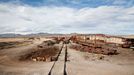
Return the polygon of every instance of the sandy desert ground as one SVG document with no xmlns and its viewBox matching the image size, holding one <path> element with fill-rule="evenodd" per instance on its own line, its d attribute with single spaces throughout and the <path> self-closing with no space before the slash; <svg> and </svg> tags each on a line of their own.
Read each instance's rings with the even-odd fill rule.
<svg viewBox="0 0 134 75">
<path fill-rule="evenodd" d="M 26 39 L 24 38 L 0 38 L 0 42 L 5 42 L 18 41 L 22 41 Z"/>
<path fill-rule="evenodd" d="M 112 56 L 110 56 L 99 54 L 94 54 L 85 52 L 81 52 L 70 49 L 68 49 L 68 56 L 69 56 L 68 58 L 69 62 L 67 62 L 67 69 L 68 75 L 84 75 L 82 74 L 87 75 L 133 75 L 134 73 L 134 51 L 133 51 L 129 49 L 120 49 L 119 47 L 118 52 L 119 50 L 120 54 Z M 99 59 L 100 56 L 104 56 L 104 59 Z"/>
<path fill-rule="evenodd" d="M 118 55 L 113 55 L 107 56 L 109 55 L 96 54 L 84 52 L 77 51 L 73 49 L 71 49 L 68 47 L 72 44 L 67 44 L 67 56 L 66 69 L 67 75 L 134 75 L 134 51 L 131 49 L 119 48 L 117 49 L 119 53 Z M 1 49 L 0 52 L 0 75 L 48 75 L 49 72 L 51 68 L 54 63 L 53 61 L 51 62 L 42 62 L 24 61 L 20 61 L 18 60 L 20 56 L 26 54 L 26 53 L 31 51 L 34 50 L 35 47 L 40 44 L 47 39 L 41 39 L 40 41 L 38 40 L 34 41 L 33 43 L 26 46 L 22 46 L 14 48 L 5 49 Z M 105 57 L 103 59 L 99 59 L 100 55 L 101 56 Z M 59 65 L 59 67 L 62 67 L 64 65 Z"/>
</svg>

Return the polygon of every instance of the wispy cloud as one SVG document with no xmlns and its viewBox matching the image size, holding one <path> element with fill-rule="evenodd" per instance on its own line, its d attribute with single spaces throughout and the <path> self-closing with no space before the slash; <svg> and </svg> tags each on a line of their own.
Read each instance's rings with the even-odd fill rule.
<svg viewBox="0 0 134 75">
<path fill-rule="evenodd" d="M 20 5 L 18 4 L 14 5 L 11 3 L 0 3 L 0 32 L 3 33 L 13 32 L 20 33 L 30 33 L 41 32 L 60 33 L 70 33 L 74 32 L 85 33 L 99 33 L 118 34 L 133 34 L 134 32 L 134 6 L 129 7 L 111 6 L 100 6 L 95 8 L 91 7 L 75 8 L 63 6 L 57 7 L 59 6 L 45 6 L 35 7 L 27 5 Z"/>
</svg>

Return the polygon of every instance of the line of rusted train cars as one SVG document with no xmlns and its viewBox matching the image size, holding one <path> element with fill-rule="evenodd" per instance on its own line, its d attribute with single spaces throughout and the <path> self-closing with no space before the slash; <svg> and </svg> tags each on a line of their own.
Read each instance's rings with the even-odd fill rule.
<svg viewBox="0 0 134 75">
<path fill-rule="evenodd" d="M 95 43 L 106 44 L 118 46 L 123 48 L 127 48 L 134 47 L 134 38 L 128 38 L 113 36 L 107 36 L 103 34 L 98 34 L 100 35 L 96 34 L 93 34 L 95 35 L 76 35 L 71 37 L 71 39 L 73 42 L 77 42 L 76 43 L 81 41 L 82 42 Z"/>
</svg>

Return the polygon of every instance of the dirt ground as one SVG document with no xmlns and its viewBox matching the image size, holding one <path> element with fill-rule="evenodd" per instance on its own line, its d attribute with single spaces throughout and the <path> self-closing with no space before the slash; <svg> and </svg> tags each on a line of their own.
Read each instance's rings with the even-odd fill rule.
<svg viewBox="0 0 134 75">
<path fill-rule="evenodd" d="M 18 41 L 22 41 L 26 39 L 24 38 L 0 38 L 0 42 L 7 42 Z"/>
<path fill-rule="evenodd" d="M 67 69 L 68 75 L 134 75 L 134 51 L 133 51 L 130 49 L 126 49 L 118 48 L 118 52 L 121 54 L 110 56 L 99 54 L 95 54 L 84 52 L 77 51 L 72 49 L 68 49 L 68 56 Z M 100 56 L 101 58 L 101 56 L 105 57 L 103 59 L 99 59 Z"/>
<path fill-rule="evenodd" d="M 54 62 L 32 62 L 28 61 L 24 62 L 21 61 L 21 62 L 17 59 L 19 59 L 19 55 L 20 56 L 27 53 L 28 52 L 32 51 L 30 50 L 34 51 L 31 49 L 35 49 L 33 48 L 40 44 L 44 41 L 44 39 L 39 41 L 34 41 L 34 43 L 30 45 L 16 48 L 5 49 L 0 51 L 0 75 L 35 75 L 33 74 L 42 75 L 47 75 L 53 63 Z"/>
<path fill-rule="evenodd" d="M 68 57 L 67 61 L 66 66 L 67 75 L 134 75 L 134 51 L 130 49 L 128 49 L 118 48 L 119 55 L 113 55 L 109 56 L 100 54 L 95 54 L 84 52 L 82 52 L 71 49 L 68 47 L 67 51 L 68 53 Z M 34 41 L 34 43 L 30 45 L 14 48 L 7 49 L 1 50 L 0 51 L 0 75 L 48 75 L 48 73 L 50 70 L 54 62 L 42 62 L 24 61 L 19 61 L 19 56 L 20 56 L 26 53 L 31 51 L 35 47 L 40 44 L 47 39 L 42 39 L 39 41 Z M 103 56 L 104 58 L 102 59 L 98 59 Z"/>
</svg>

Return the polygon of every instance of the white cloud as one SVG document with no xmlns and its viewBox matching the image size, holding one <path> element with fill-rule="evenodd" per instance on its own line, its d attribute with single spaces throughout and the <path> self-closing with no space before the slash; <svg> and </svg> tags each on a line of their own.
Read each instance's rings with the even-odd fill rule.
<svg viewBox="0 0 134 75">
<path fill-rule="evenodd" d="M 134 30 L 131 28 L 134 28 L 134 7 L 125 8 L 121 7 L 109 6 L 102 6 L 95 8 L 84 8 L 78 9 L 66 7 L 58 7 L 50 6 L 52 7 L 45 6 L 39 7 L 25 6 L 27 5 L 22 6 L 20 5 L 4 4 L 0 4 L 0 32 L 3 33 L 11 32 L 22 33 L 28 33 L 41 32 L 60 33 L 65 33 L 78 32 L 83 33 L 81 32 L 88 33 L 100 33 L 119 34 L 133 34 Z"/>
</svg>

